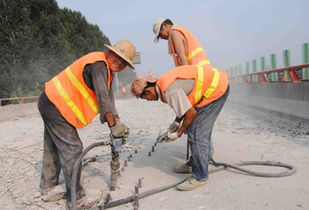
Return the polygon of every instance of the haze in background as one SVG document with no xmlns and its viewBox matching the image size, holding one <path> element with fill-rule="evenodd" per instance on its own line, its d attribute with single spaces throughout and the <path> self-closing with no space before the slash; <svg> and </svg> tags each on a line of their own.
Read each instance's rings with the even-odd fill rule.
<svg viewBox="0 0 309 210">
<path fill-rule="evenodd" d="M 212 63 L 216 67 L 225 70 L 230 67 L 265 56 L 268 62 L 270 53 L 277 53 L 278 59 L 278 67 L 282 67 L 282 51 L 290 48 L 292 56 L 292 65 L 301 64 L 301 44 L 309 42 L 309 0 L 199 0 L 184 1 L 180 0 L 157 0 L 153 1 L 137 0 L 115 0 L 111 1 L 95 0 L 88 1 L 82 0 L 57 0 L 59 7 L 65 7 L 81 12 L 91 24 L 97 24 L 113 44 L 121 39 L 127 39 L 134 43 L 141 54 L 141 64 L 137 66 L 137 74 L 145 74 L 149 68 L 158 76 L 174 67 L 173 60 L 167 53 L 167 41 L 161 41 L 157 44 L 153 43 L 154 35 L 152 31 L 153 22 L 160 17 L 170 18 L 176 24 L 182 25 L 194 33 L 201 43 Z"/>
</svg>

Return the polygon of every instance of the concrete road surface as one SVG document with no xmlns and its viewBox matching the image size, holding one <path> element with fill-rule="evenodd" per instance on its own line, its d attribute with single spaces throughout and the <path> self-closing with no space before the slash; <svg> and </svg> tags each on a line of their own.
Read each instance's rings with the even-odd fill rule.
<svg viewBox="0 0 309 210">
<path fill-rule="evenodd" d="M 215 150 L 214 157 L 217 161 L 226 162 L 235 162 L 251 160 L 268 160 L 285 162 L 297 166 L 297 173 L 291 176 L 282 178 L 262 178 L 246 175 L 230 170 L 211 174 L 207 184 L 193 191 L 183 192 L 172 189 L 140 200 L 140 209 L 145 210 L 216 209 L 252 209 L 256 210 L 265 209 L 274 210 L 309 209 L 309 137 L 307 132 L 293 132 L 303 126 L 293 122 L 281 124 L 272 118 L 265 120 L 256 118 L 251 120 L 238 112 L 233 112 L 229 109 L 224 109 L 217 120 L 213 134 L 213 138 Z M 143 178 L 143 186 L 139 192 L 173 183 L 185 178 L 186 175 L 176 174 L 172 171 L 172 167 L 185 161 L 186 141 L 185 136 L 172 143 L 158 145 L 151 157 L 147 156 L 161 129 L 166 129 L 175 116 L 169 106 L 159 102 L 150 102 L 133 99 L 117 100 L 117 107 L 122 121 L 130 127 L 131 134 L 130 139 L 121 154 L 121 168 L 125 159 L 131 154 L 134 156 L 132 160 L 121 174 L 117 190 L 111 193 L 113 200 L 131 195 L 134 191 L 134 186 L 139 178 Z M 43 130 L 43 124 L 38 112 L 24 117 L 12 117 L 8 120 L 0 122 L 0 209 L 66 209 L 64 200 L 53 202 L 44 202 L 38 190 L 42 160 Z M 82 183 L 90 198 L 100 200 L 108 193 L 109 175 L 110 147 L 93 149 L 87 156 L 98 156 L 98 161 L 87 164 L 82 173 Z M 109 130 L 106 125 L 101 125 L 97 117 L 93 123 L 79 132 L 85 148 L 92 143 L 108 139 Z M 269 172 L 273 171 L 277 172 L 284 170 L 280 168 L 258 167 L 249 168 Z M 133 209 L 132 202 L 113 209 Z M 64 183 L 63 176 L 60 176 L 60 185 Z"/>
</svg>

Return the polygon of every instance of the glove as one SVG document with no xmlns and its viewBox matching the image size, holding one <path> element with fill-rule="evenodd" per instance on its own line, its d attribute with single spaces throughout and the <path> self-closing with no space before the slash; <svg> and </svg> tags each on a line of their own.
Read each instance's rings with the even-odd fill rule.
<svg viewBox="0 0 309 210">
<path fill-rule="evenodd" d="M 170 132 L 175 132 L 179 129 L 180 123 L 176 121 L 173 121 L 170 125 L 167 131 Z"/>
<path fill-rule="evenodd" d="M 126 137 L 124 138 L 128 137 L 129 133 L 129 131 L 128 127 L 124 124 L 120 122 L 119 122 L 114 125 L 115 126 L 110 127 L 111 132 L 114 137 Z"/>
<path fill-rule="evenodd" d="M 161 134 L 161 131 L 160 133 L 156 140 L 158 142 L 156 143 L 161 143 L 166 141 L 167 139 L 167 133 L 169 132 L 165 132 Z"/>
<path fill-rule="evenodd" d="M 177 132 L 166 132 L 162 134 L 157 137 L 157 142 L 159 143 L 166 142 L 168 143 L 174 141 L 178 138 L 178 136 Z"/>
<path fill-rule="evenodd" d="M 168 143 L 174 141 L 178 138 L 178 136 L 177 132 L 169 132 L 168 131 L 167 136 L 166 142 Z"/>
</svg>

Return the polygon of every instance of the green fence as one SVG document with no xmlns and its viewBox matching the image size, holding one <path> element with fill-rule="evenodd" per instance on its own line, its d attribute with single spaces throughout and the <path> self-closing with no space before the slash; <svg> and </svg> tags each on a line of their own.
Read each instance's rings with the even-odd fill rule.
<svg viewBox="0 0 309 210">
<path fill-rule="evenodd" d="M 247 74 L 269 70 L 273 70 L 278 68 L 277 57 L 278 56 L 274 53 L 270 55 L 270 66 L 266 66 L 266 57 L 264 56 L 260 57 L 259 62 L 259 66 L 257 59 L 254 59 L 250 62 L 246 62 L 245 67 L 245 71 L 246 72 L 242 71 L 242 64 L 229 68 L 226 70 L 230 75 L 231 76 L 238 76 L 243 74 Z M 290 78 L 287 72 L 284 72 L 282 75 L 276 72 L 275 72 L 271 74 L 271 81 L 275 82 L 278 81 L 290 81 Z M 302 63 L 305 64 L 309 64 L 309 43 L 303 43 L 302 46 L 301 52 L 302 56 Z M 291 65 L 291 54 L 290 50 L 287 49 L 282 51 L 283 61 L 283 67 L 287 67 Z M 309 80 L 309 68 L 304 68 L 299 76 L 303 80 Z M 252 79 L 253 81 L 251 82 L 257 82 L 259 78 L 255 74 Z"/>
<path fill-rule="evenodd" d="M 302 62 L 305 64 L 309 63 L 309 43 L 306 43 L 302 45 Z M 309 68 L 304 69 L 302 71 L 302 75 L 303 79 L 309 80 Z"/>
</svg>

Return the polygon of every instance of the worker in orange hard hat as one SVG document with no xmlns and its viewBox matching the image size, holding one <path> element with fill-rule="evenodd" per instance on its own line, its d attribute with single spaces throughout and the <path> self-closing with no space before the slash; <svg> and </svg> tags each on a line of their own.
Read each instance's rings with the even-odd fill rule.
<svg viewBox="0 0 309 210">
<path fill-rule="evenodd" d="M 78 59 L 49 81 L 45 83 L 45 90 L 41 93 L 38 103 L 38 107 L 44 122 L 44 143 L 43 162 L 40 187 L 42 194 L 50 193 L 58 185 L 59 173 L 62 168 L 66 185 L 66 196 L 69 206 L 71 201 L 71 181 L 74 165 L 77 159 L 81 155 L 83 148 L 82 143 L 78 135 L 77 129 L 83 128 L 89 124 L 99 112 L 101 123 L 107 123 L 113 137 L 126 137 L 129 133 L 127 126 L 121 122 L 116 109 L 112 87 L 113 73 L 122 71 L 128 66 L 134 69 L 132 61 L 136 53 L 135 46 L 127 40 L 121 40 L 113 46 L 105 45 L 109 52 L 93 52 L 85 55 Z M 92 204 L 87 199 L 84 191 L 80 183 L 80 170 L 78 173 L 76 186 L 77 204 L 79 208 L 89 208 Z"/>
<path fill-rule="evenodd" d="M 172 69 L 157 79 L 151 79 L 145 76 L 141 76 L 135 79 L 131 85 L 131 93 L 138 98 L 149 100 L 159 100 L 170 105 L 176 114 L 176 119 L 169 127 L 166 132 L 157 139 L 160 143 L 164 141 L 169 142 L 173 141 L 182 136 L 185 131 L 188 136 L 188 141 L 190 145 L 191 152 L 191 156 L 188 162 L 180 167 L 173 169 L 178 173 L 192 173 L 192 176 L 176 187 L 179 190 L 192 190 L 205 184 L 208 178 L 208 162 L 211 157 L 211 135 L 215 121 L 221 110 L 229 94 L 229 86 L 227 73 L 218 69 L 214 69 L 208 66 L 194 65 L 185 65 Z"/>
<path fill-rule="evenodd" d="M 161 37 L 161 39 L 168 40 L 168 46 L 169 52 L 173 57 L 175 66 L 188 65 L 203 65 L 212 66 L 202 47 L 199 42 L 193 34 L 188 30 L 182 26 L 173 24 L 171 20 L 167 18 L 160 18 L 154 22 L 153 27 L 153 31 L 155 35 L 154 41 L 157 43 Z"/>
</svg>

